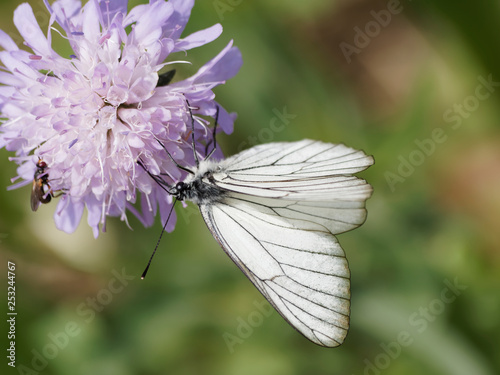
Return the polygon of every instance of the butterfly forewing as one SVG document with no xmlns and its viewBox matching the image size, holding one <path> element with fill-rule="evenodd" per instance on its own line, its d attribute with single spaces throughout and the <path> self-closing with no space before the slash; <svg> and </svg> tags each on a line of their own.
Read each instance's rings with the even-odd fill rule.
<svg viewBox="0 0 500 375">
<path fill-rule="evenodd" d="M 242 178 L 247 179 L 254 178 L 258 181 L 264 181 L 269 178 L 278 182 L 284 178 L 295 179 L 303 177 L 312 178 L 324 176 L 345 175 L 359 172 L 373 164 L 373 158 L 364 154 L 362 151 L 358 151 L 341 144 L 335 145 L 306 139 L 298 142 L 288 143 L 271 143 L 254 147 L 222 161 L 221 164 L 234 179 Z"/>
</svg>

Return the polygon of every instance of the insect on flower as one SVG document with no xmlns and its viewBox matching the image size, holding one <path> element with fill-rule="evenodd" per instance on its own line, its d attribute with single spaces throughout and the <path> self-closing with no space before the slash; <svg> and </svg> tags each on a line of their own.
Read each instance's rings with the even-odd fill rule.
<svg viewBox="0 0 500 375">
<path fill-rule="evenodd" d="M 52 197 L 52 193 L 48 181 L 48 174 L 46 171 L 47 166 L 46 162 L 41 159 L 40 158 L 36 164 L 37 168 L 35 172 L 32 186 L 31 197 L 31 210 L 36 212 L 41 203 L 45 204 L 50 202 Z"/>
<path fill-rule="evenodd" d="M 216 102 L 213 89 L 235 75 L 242 64 L 241 54 L 231 41 L 214 57 L 201 66 L 191 77 L 180 69 L 189 62 L 188 51 L 214 41 L 222 32 L 222 25 L 216 24 L 183 36 L 195 0 L 157 0 L 129 5 L 127 0 L 107 1 L 58 0 L 45 2 L 48 24 L 41 28 L 29 3 L 21 3 L 15 11 L 13 20 L 23 40 L 19 45 L 5 32 L 0 30 L 0 147 L 16 153 L 12 158 L 18 165 L 15 189 L 33 182 L 33 157 L 42 157 L 50 166 L 50 189 L 45 167 L 38 166 L 33 187 L 33 209 L 52 198 L 50 191 L 64 191 L 64 196 L 57 203 L 54 214 L 55 227 L 68 233 L 75 232 L 86 210 L 87 221 L 95 237 L 105 230 L 108 216 L 118 217 L 127 224 L 130 212 L 145 226 L 151 226 L 158 212 L 164 220 L 172 204 L 172 198 L 164 193 L 135 162 L 139 156 L 147 160 L 153 172 L 161 171 L 176 180 L 183 178 L 186 173 L 175 166 L 158 144 L 158 140 L 183 164 L 194 165 L 191 143 L 190 118 L 185 105 L 186 98 L 198 109 L 192 111 L 197 123 L 194 135 L 196 144 L 204 144 L 209 137 L 206 119 L 215 116 L 216 107 L 220 108 L 220 131 L 230 134 L 237 114 L 229 113 Z M 72 50 L 60 53 L 57 41 L 62 37 Z M 166 231 L 172 231 L 176 225 L 173 213 Z M 176 81 L 172 80 L 176 71 L 181 73 Z"/>
<path fill-rule="evenodd" d="M 203 160 L 199 160 L 194 146 L 196 166 L 193 170 L 177 165 L 191 174 L 184 180 L 170 185 L 160 175 L 152 174 L 142 160 L 137 161 L 163 190 L 178 201 L 189 200 L 197 204 L 208 229 L 226 253 L 285 320 L 308 339 L 321 346 L 334 347 L 342 344 L 348 332 L 350 315 L 350 272 L 345 254 L 335 235 L 357 228 L 366 220 L 365 201 L 372 195 L 372 187 L 364 180 L 351 175 L 369 167 L 374 162 L 373 157 L 341 144 L 331 144 L 312 140 L 272 143 L 256 146 L 219 162 L 209 160 L 216 148 L 214 131 L 213 148 Z M 151 259 L 142 276 L 144 277 L 151 263 Z M 169 152 L 164 148 L 169 157 L 175 162 Z"/>
<path fill-rule="evenodd" d="M 30 202 L 32 211 L 37 211 L 41 203 L 45 204 L 50 203 L 53 197 L 57 197 L 63 193 L 55 195 L 49 183 L 49 178 L 48 173 L 46 170 L 48 167 L 47 163 L 43 160 L 39 159 L 36 165 L 37 167 L 36 172 L 35 170 L 32 186 L 31 197 Z"/>
</svg>

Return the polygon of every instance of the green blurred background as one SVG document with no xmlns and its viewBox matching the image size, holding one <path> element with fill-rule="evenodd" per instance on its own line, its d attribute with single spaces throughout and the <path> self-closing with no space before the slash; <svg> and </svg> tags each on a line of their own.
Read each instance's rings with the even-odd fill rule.
<svg viewBox="0 0 500 375">
<path fill-rule="evenodd" d="M 361 175 L 374 186 L 374 195 L 368 202 L 368 220 L 360 229 L 338 236 L 349 258 L 352 277 L 352 308 L 350 332 L 341 348 L 328 349 L 315 346 L 290 327 L 276 312 L 265 314 L 257 307 L 264 299 L 216 244 L 194 206 L 179 211 L 176 231 L 165 236 L 145 282 L 139 279 L 161 230 L 158 219 L 154 227 L 145 229 L 130 215 L 131 230 L 119 219 L 110 219 L 107 232 L 95 240 L 84 218 L 77 232 L 69 236 L 56 230 L 52 218 L 55 204 L 45 205 L 33 214 L 29 207 L 30 187 L 6 192 L 16 166 L 6 160 L 10 153 L 0 149 L 0 260 L 2 289 L 7 290 L 7 260 L 16 262 L 17 322 L 16 342 L 18 370 L 11 373 L 128 375 L 187 374 L 243 375 L 248 374 L 296 375 L 301 374 L 424 374 L 483 375 L 500 373 L 500 193 L 500 96 L 494 84 L 486 88 L 480 79 L 500 81 L 499 2 L 459 2 L 448 0 L 398 1 L 207 0 L 196 3 L 185 34 L 222 22 L 224 33 L 217 41 L 189 53 L 193 68 L 179 68 L 177 79 L 192 73 L 233 39 L 242 52 L 244 64 L 238 76 L 216 90 L 218 101 L 239 115 L 233 135 L 219 137 L 226 156 L 253 144 L 307 138 L 348 144 L 375 156 L 376 164 Z M 3 1 L 0 29 L 13 33 L 12 13 L 19 2 Z M 276 132 L 269 124 L 284 108 L 292 117 Z M 45 31 L 48 21 L 41 1 L 30 1 Z M 128 277 L 122 284 L 114 278 L 123 271 Z M 2 349 L 7 349 L 6 330 L 2 330 Z M 3 356 L 0 373 L 9 369 Z M 361 38 L 359 30 L 373 35 Z"/>
</svg>

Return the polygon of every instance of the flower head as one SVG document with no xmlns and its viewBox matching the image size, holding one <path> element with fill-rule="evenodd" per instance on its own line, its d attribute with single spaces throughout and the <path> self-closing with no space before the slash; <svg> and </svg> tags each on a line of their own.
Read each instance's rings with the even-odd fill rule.
<svg viewBox="0 0 500 375">
<path fill-rule="evenodd" d="M 31 183 L 40 158 L 46 163 L 47 180 L 52 191 L 62 191 L 54 216 L 57 227 L 67 232 L 73 232 L 80 222 L 85 206 L 88 211 L 88 223 L 97 237 L 100 223 L 104 228 L 106 216 L 119 216 L 125 221 L 127 210 L 133 213 L 146 225 L 151 224 L 158 209 L 165 220 L 172 199 L 160 188 L 136 162 L 140 159 L 152 174 L 159 174 L 173 182 L 182 178 L 184 172 L 176 167 L 162 146 L 166 148 L 178 163 L 187 166 L 194 163 L 191 141 L 191 117 L 188 108 L 189 102 L 195 122 L 195 138 L 197 143 L 211 139 L 207 117 L 214 117 L 219 106 L 218 125 L 225 133 L 231 133 L 235 115 L 229 114 L 215 102 L 213 88 L 236 74 L 242 63 L 239 50 L 230 43 L 215 57 L 190 78 L 166 85 L 159 77 L 159 71 L 167 65 L 182 62 L 169 59 L 171 53 L 180 52 L 183 58 L 187 50 L 209 43 L 221 35 L 222 27 L 218 24 L 184 38 L 180 37 L 188 20 L 194 0 L 152 0 L 147 4 L 136 6 L 127 13 L 127 0 L 89 0 L 83 7 L 79 0 L 60 0 L 50 5 L 45 2 L 51 17 L 47 36 L 41 30 L 29 5 L 21 4 L 14 13 L 14 22 L 30 51 L 21 50 L 6 33 L 0 30 L 0 61 L 4 64 L 0 74 L 0 110 L 4 122 L 0 128 L 0 146 L 17 153 L 10 159 L 19 164 L 16 187 Z M 52 37 L 56 32 L 67 39 L 73 52 L 68 56 L 61 56 L 52 49 Z M 172 217 L 166 230 L 172 230 L 176 221 Z M 141 211 L 134 204 L 140 199 Z"/>
</svg>

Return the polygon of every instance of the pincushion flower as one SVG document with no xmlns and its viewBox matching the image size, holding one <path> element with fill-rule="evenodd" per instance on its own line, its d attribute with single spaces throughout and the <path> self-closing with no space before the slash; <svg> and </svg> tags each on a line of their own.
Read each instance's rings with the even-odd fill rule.
<svg viewBox="0 0 500 375">
<path fill-rule="evenodd" d="M 14 13 L 14 22 L 30 51 L 20 49 L 6 33 L 0 30 L 0 60 L 3 64 L 0 74 L 0 109 L 3 123 L 0 127 L 0 146 L 17 154 L 10 158 L 19 165 L 13 188 L 32 183 L 38 159 L 44 160 L 52 191 L 62 191 L 54 215 L 56 227 L 67 232 L 73 232 L 81 220 L 85 206 L 88 212 L 88 222 L 97 238 L 100 226 L 104 231 L 107 216 L 117 216 L 126 221 L 128 211 L 134 214 L 146 225 L 151 225 L 157 212 L 166 220 L 172 200 L 136 162 L 140 159 L 152 173 L 174 182 L 183 178 L 185 172 L 176 167 L 162 147 L 166 148 L 178 163 L 185 166 L 194 165 L 191 141 L 191 119 L 188 103 L 194 115 L 196 144 L 211 140 L 208 117 L 214 117 L 219 107 L 218 125 L 226 134 L 232 131 L 235 114 L 229 114 L 215 102 L 212 89 L 236 74 L 242 63 L 239 50 L 230 43 L 215 57 L 190 78 L 166 85 L 159 83 L 159 70 L 184 62 L 186 51 L 213 41 L 222 33 L 222 27 L 218 24 L 181 38 L 195 0 L 151 0 L 149 4 L 138 5 L 127 13 L 127 0 L 90 0 L 83 6 L 78 0 L 60 0 L 46 5 L 50 14 L 50 23 L 46 36 L 37 22 L 29 4 L 21 4 Z M 67 38 L 73 54 L 66 56 L 58 55 L 52 48 L 52 36 Z M 167 230 L 172 230 L 175 224 L 175 216 L 170 218 Z M 204 147 L 196 147 L 197 151 L 202 154 Z M 179 51 L 175 59 L 169 55 Z"/>
</svg>

